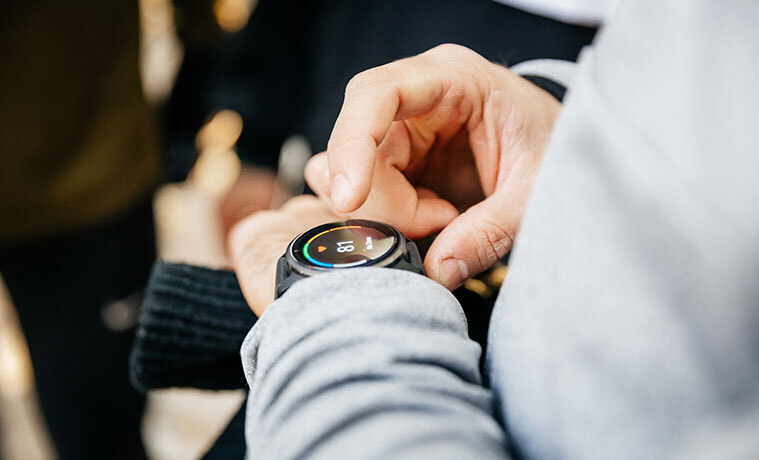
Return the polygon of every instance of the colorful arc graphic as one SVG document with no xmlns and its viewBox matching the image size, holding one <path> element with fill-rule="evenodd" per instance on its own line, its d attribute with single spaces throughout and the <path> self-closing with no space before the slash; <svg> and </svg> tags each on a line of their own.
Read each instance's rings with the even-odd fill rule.
<svg viewBox="0 0 759 460">
<path fill-rule="evenodd" d="M 308 251 L 311 242 L 320 236 L 326 233 L 342 229 L 362 228 L 362 226 L 342 226 L 323 231 L 317 234 L 312 237 L 304 244 L 303 249 L 303 254 L 305 258 L 316 265 L 328 268 L 342 267 L 346 267 L 358 265 L 365 263 L 367 261 L 359 261 L 354 263 L 344 264 L 334 264 L 322 262 L 312 258 Z"/>
</svg>

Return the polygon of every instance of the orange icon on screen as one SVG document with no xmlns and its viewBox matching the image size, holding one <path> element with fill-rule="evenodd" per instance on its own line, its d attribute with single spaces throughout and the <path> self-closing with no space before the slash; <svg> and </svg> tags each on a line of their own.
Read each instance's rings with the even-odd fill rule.
<svg viewBox="0 0 759 460">
<path fill-rule="evenodd" d="M 327 250 L 327 247 L 323 246 L 318 246 L 317 249 L 318 252 L 321 253 Z"/>
</svg>

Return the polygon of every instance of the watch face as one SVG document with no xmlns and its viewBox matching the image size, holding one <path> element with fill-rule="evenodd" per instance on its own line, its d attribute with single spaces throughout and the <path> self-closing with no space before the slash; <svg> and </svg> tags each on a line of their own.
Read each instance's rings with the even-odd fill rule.
<svg viewBox="0 0 759 460">
<path fill-rule="evenodd" d="M 397 252 L 400 240 L 400 235 L 394 228 L 378 222 L 363 220 L 347 220 L 349 221 L 331 223 L 316 227 L 304 233 L 294 240 L 290 249 L 292 257 L 298 262 L 310 268 L 320 269 L 345 268 L 376 264 Z"/>
</svg>

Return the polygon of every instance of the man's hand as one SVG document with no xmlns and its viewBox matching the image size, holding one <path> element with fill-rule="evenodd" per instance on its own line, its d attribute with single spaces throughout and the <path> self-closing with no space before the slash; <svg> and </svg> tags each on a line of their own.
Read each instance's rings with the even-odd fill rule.
<svg viewBox="0 0 759 460">
<path fill-rule="evenodd" d="M 467 48 L 455 45 L 441 45 L 422 54 L 360 73 L 348 84 L 342 109 L 332 132 L 327 151 L 312 158 L 306 169 L 306 179 L 318 195 L 329 198 L 338 211 L 389 222 L 413 239 L 442 230 L 425 257 L 425 269 L 431 277 L 451 289 L 490 266 L 505 255 L 511 247 L 520 223 L 524 207 L 560 105 L 551 95 L 501 66 L 490 62 Z M 459 216 L 457 209 L 468 209 Z"/>
<path fill-rule="evenodd" d="M 256 315 L 260 317 L 264 310 L 274 299 L 276 264 L 291 240 L 302 232 L 320 224 L 341 220 L 345 217 L 334 212 L 328 204 L 312 196 L 303 195 L 291 199 L 278 210 L 259 211 L 242 220 L 232 228 L 228 241 L 228 250 L 243 293 L 249 305 Z"/>
</svg>

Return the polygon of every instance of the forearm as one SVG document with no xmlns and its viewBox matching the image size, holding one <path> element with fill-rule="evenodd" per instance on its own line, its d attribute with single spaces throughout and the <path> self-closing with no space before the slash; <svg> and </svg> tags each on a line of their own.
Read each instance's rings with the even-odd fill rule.
<svg viewBox="0 0 759 460">
<path fill-rule="evenodd" d="M 478 366 L 481 349 L 468 339 L 465 318 L 455 298 L 445 289 L 428 279 L 405 271 L 367 268 L 322 275 L 298 282 L 284 296 L 269 307 L 247 338 L 242 350 L 243 363 L 251 391 L 248 407 L 246 434 L 250 458 L 290 458 L 306 456 L 330 458 L 417 458 L 422 455 L 443 458 L 505 458 L 505 435 L 493 417 L 492 396 L 482 385 Z"/>
</svg>

